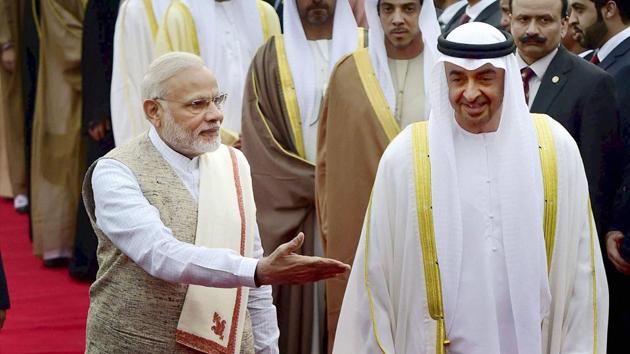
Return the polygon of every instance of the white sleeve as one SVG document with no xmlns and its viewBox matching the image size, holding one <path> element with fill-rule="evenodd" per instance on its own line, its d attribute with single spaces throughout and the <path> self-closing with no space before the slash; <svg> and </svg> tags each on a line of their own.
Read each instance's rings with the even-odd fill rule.
<svg viewBox="0 0 630 354">
<path fill-rule="evenodd" d="M 574 255 L 575 262 L 568 263 L 571 270 L 563 273 L 573 275 L 566 278 L 558 277 L 557 281 L 563 281 L 570 284 L 565 294 L 566 298 L 565 310 L 562 316 L 563 329 L 555 335 L 561 336 L 561 354 L 606 353 L 608 317 L 608 287 L 594 219 L 589 204 L 588 186 L 587 180 L 577 147 L 572 144 L 570 153 L 572 157 L 562 163 L 572 166 L 568 174 L 572 180 L 573 187 L 569 195 L 573 198 L 570 202 L 571 213 L 569 218 L 572 227 L 570 233 L 566 235 L 557 233 L 557 237 L 577 237 L 576 250 L 557 249 L 554 253 L 562 252 Z"/>
<path fill-rule="evenodd" d="M 92 177 L 92 187 L 94 196 L 96 224 L 119 250 L 154 277 L 174 283 L 192 284 L 218 288 L 255 287 L 254 277 L 258 259 L 243 257 L 233 250 L 227 249 L 212 249 L 198 246 L 177 240 L 160 219 L 159 211 L 145 198 L 134 175 L 123 163 L 110 159 L 105 159 L 98 162 L 94 169 Z"/>
<path fill-rule="evenodd" d="M 279 332 L 277 321 L 276 309 L 273 304 L 272 289 L 270 285 L 266 285 L 258 288 L 250 289 L 248 303 L 248 308 L 251 317 L 254 337 L 255 351 L 258 354 L 279 354 L 278 346 Z M 263 250 L 257 225 L 256 224 L 254 251 L 254 257 L 259 259 L 263 257 Z"/>
</svg>

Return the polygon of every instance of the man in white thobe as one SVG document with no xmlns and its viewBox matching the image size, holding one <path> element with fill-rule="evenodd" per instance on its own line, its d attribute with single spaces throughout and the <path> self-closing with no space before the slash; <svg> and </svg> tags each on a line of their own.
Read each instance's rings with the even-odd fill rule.
<svg viewBox="0 0 630 354">
<path fill-rule="evenodd" d="M 380 163 L 360 242 L 342 307 L 334 353 L 384 352 L 389 353 L 546 353 L 605 352 L 608 309 L 607 285 L 589 203 L 587 182 L 578 149 L 573 139 L 561 126 L 548 116 L 529 116 L 511 37 L 486 24 L 470 23 L 459 27 L 439 41 L 438 48 L 443 54 L 432 72 L 431 113 L 428 123 L 417 123 L 407 128 L 390 144 Z"/>
<path fill-rule="evenodd" d="M 280 25 L 278 17 L 272 6 L 261 0 L 174 0 L 168 10 L 159 30 L 156 47 L 156 56 L 172 51 L 186 51 L 199 55 L 213 69 L 222 85 L 221 89 L 228 94 L 225 105 L 224 112 L 226 119 L 222 129 L 222 136 L 226 144 L 236 143 L 240 136 L 243 92 L 247 72 L 252 59 L 257 50 L 271 35 L 280 34 Z"/>
<path fill-rule="evenodd" d="M 145 72 L 153 59 L 155 38 L 157 34 L 158 27 L 171 0 L 125 0 L 121 5 L 118 13 L 114 38 L 114 57 L 111 90 L 112 129 L 114 134 L 115 143 L 118 147 L 148 129 L 150 125 L 144 114 L 141 106 L 137 104 L 141 99 L 140 86 Z"/>
</svg>

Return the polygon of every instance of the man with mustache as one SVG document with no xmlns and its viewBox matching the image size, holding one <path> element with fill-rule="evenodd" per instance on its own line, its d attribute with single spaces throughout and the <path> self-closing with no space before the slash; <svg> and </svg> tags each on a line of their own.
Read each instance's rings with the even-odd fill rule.
<svg viewBox="0 0 630 354">
<path fill-rule="evenodd" d="M 299 229 L 305 232 L 305 242 L 299 254 L 323 255 L 315 206 L 315 164 L 317 160 L 317 135 L 321 103 L 326 91 L 330 73 L 339 59 L 364 45 L 365 32 L 357 26 L 348 0 L 291 0 L 284 3 L 284 35 L 273 36 L 255 55 L 245 85 L 242 132 L 242 150 L 251 163 L 255 199 L 257 203 L 263 246 L 267 249 L 273 249 L 292 238 Z M 281 353 L 319 353 L 325 350 L 325 318 L 323 284 L 300 286 L 280 286 L 274 288 L 274 300 L 278 310 Z"/>
<path fill-rule="evenodd" d="M 583 160 L 589 185 L 589 190 L 598 232 L 603 235 L 609 222 L 616 188 L 619 182 L 620 170 L 618 162 L 619 156 L 619 134 L 618 105 L 616 99 L 613 79 L 609 74 L 566 50 L 560 43 L 567 30 L 566 12 L 568 7 L 568 0 L 511 0 L 511 31 L 517 46 L 517 59 L 522 77 L 526 100 L 532 113 L 546 113 L 564 126 L 576 141 Z"/>
<path fill-rule="evenodd" d="M 501 24 L 502 14 L 500 3 L 500 0 L 467 0 L 467 6 L 462 7 L 444 27 L 444 32 L 446 33 L 463 24 L 470 22 L 482 22 L 487 23 L 495 27 L 500 28 Z"/>
<path fill-rule="evenodd" d="M 278 16 L 272 6 L 261 0 L 174 0 L 168 8 L 158 31 L 155 50 L 156 56 L 172 51 L 185 51 L 200 55 L 208 65 L 212 67 L 227 94 L 225 109 L 226 120 L 222 130 L 223 142 L 240 147 L 241 116 L 244 86 L 249 65 L 256 51 L 271 35 L 280 34 L 280 25 Z"/>
<path fill-rule="evenodd" d="M 606 281 L 589 204 L 587 181 L 575 142 L 562 126 L 546 115 L 531 115 L 523 99 L 523 90 L 511 35 L 483 23 L 469 23 L 457 28 L 437 43 L 440 55 L 432 71 L 430 94 L 431 110 L 428 122 L 414 123 L 399 134 L 387 148 L 380 162 L 357 251 L 341 311 L 334 353 L 495 354 L 517 353 L 530 354 L 604 353 L 608 310 Z"/>
<path fill-rule="evenodd" d="M 575 27 L 580 36 L 582 44 L 585 48 L 595 49 L 595 54 L 591 61 L 614 76 L 620 108 L 620 116 L 622 136 L 624 140 L 624 157 L 616 162 L 624 168 L 622 183 L 617 193 L 612 221 L 603 240 L 608 255 L 607 272 L 609 278 L 611 298 L 611 311 L 609 339 L 609 353 L 627 353 L 626 338 L 630 330 L 630 305 L 627 300 L 630 296 L 630 263 L 620 255 L 620 245 L 630 243 L 630 238 L 626 237 L 630 231 L 629 217 L 630 213 L 630 72 L 630 2 L 615 0 L 571 0 L 572 11 L 570 21 Z"/>
<path fill-rule="evenodd" d="M 427 118 L 428 105 L 425 99 L 427 74 L 435 55 L 436 41 L 440 31 L 432 0 L 366 0 L 366 10 L 369 26 L 369 47 L 355 52 L 339 61 L 332 74 L 326 95 L 322 104 L 317 144 L 316 191 L 318 212 L 325 256 L 351 263 L 355 253 L 363 218 L 368 202 L 378 163 L 386 146 L 407 125 Z M 338 277 L 326 283 L 329 340 L 332 344 L 347 278 Z"/>
<path fill-rule="evenodd" d="M 142 84 L 143 109 L 151 125 L 149 131 L 116 148 L 91 166 L 84 181 L 83 196 L 90 219 L 99 239 L 98 258 L 100 267 L 95 281 L 90 289 L 90 308 L 87 321 L 86 353 L 193 353 L 199 351 L 210 353 L 278 353 L 276 312 L 272 302 L 270 284 L 301 284 L 327 278 L 350 269 L 346 264 L 332 260 L 294 254 L 305 239 L 302 233 L 264 257 L 256 221 L 256 211 L 248 162 L 238 150 L 221 144 L 219 130 L 223 120 L 222 109 L 225 97 L 212 73 L 198 56 L 180 51 L 160 56 L 149 67 Z"/>
</svg>

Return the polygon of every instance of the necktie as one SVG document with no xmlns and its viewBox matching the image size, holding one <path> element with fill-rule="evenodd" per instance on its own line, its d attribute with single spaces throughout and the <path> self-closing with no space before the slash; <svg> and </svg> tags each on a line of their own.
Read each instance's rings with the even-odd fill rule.
<svg viewBox="0 0 630 354">
<path fill-rule="evenodd" d="M 593 55 L 590 61 L 594 64 L 597 65 L 600 63 L 600 60 L 597 54 L 597 53 Z"/>
<path fill-rule="evenodd" d="M 459 24 L 460 25 L 462 25 L 469 22 L 471 18 L 465 13 L 460 17 Z"/>
<path fill-rule="evenodd" d="M 526 67 L 521 69 L 521 76 L 523 81 L 523 85 L 526 103 L 529 104 L 529 82 L 531 78 L 535 76 L 535 72 L 529 67 Z"/>
</svg>

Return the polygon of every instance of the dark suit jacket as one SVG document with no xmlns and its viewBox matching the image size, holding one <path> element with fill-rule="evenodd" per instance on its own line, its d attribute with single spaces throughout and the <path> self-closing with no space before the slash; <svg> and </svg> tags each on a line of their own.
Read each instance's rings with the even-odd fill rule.
<svg viewBox="0 0 630 354">
<path fill-rule="evenodd" d="M 624 146 L 624 160 L 619 162 L 623 167 L 624 171 L 622 184 L 618 191 L 615 203 L 615 213 L 614 222 L 610 229 L 619 230 L 627 234 L 630 232 L 630 37 L 617 46 L 604 60 L 600 62 L 599 67 L 605 70 L 614 77 L 616 86 L 618 99 L 620 103 L 620 113 L 621 133 Z"/>
<path fill-rule="evenodd" d="M 480 14 L 473 22 L 483 22 L 491 25 L 498 28 L 502 29 L 500 25 L 502 13 L 501 12 L 500 2 L 501 1 L 497 0 L 484 9 Z M 467 7 L 466 5 L 460 9 L 446 25 L 444 28 L 445 33 L 459 26 L 460 19 L 464 14 Z"/>
<path fill-rule="evenodd" d="M 559 50 L 546 71 L 531 108 L 531 113 L 546 113 L 563 125 L 576 141 L 582 157 L 588 182 L 593 210 L 599 230 L 610 223 L 609 216 L 611 211 L 615 193 L 620 177 L 620 170 L 615 160 L 619 158 L 619 128 L 618 109 L 613 78 L 607 73 L 560 46 Z"/>
<path fill-rule="evenodd" d="M 10 307 L 8 287 L 7 286 L 6 279 L 3 267 L 1 255 L 0 256 L 0 310 L 7 309 Z"/>
</svg>

